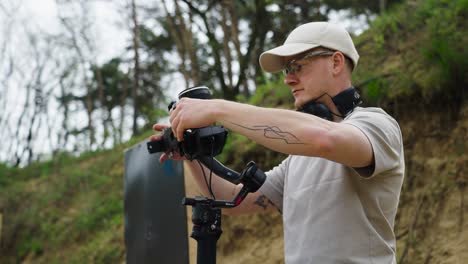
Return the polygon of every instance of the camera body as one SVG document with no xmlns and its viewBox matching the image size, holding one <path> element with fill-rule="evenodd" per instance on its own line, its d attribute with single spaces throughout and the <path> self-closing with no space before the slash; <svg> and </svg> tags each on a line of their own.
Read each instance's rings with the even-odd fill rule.
<svg viewBox="0 0 468 264">
<path fill-rule="evenodd" d="M 208 127 L 189 129 L 183 132 L 183 141 L 179 142 L 173 133 L 171 128 L 167 128 L 163 130 L 161 139 L 154 141 L 147 142 L 148 153 L 165 152 L 176 152 L 190 160 L 196 159 L 204 156 L 213 157 L 221 153 L 226 142 L 227 132 L 223 126 L 208 126 Z M 184 97 L 202 99 L 211 99 L 211 93 L 206 86 L 197 86 L 186 89 L 179 93 L 178 98 L 180 99 Z M 176 106 L 177 102 L 171 102 L 168 107 L 169 110 Z"/>
</svg>

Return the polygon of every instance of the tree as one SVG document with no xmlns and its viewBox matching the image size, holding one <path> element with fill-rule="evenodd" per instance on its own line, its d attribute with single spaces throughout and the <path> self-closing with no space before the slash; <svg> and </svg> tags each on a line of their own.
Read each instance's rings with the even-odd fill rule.
<svg viewBox="0 0 468 264">
<path fill-rule="evenodd" d="M 112 143 L 120 143 L 123 135 L 123 118 L 117 119 L 120 121 L 115 121 L 112 117 L 112 113 L 114 109 L 119 108 L 121 109 L 120 114 L 125 117 L 125 113 L 123 110 L 127 104 L 128 86 L 130 79 L 128 75 L 121 70 L 121 58 L 114 58 L 102 65 L 95 65 L 91 66 L 91 72 L 93 72 L 93 89 L 90 97 L 94 99 L 93 105 L 103 113 L 104 119 L 102 124 L 104 132 L 101 139 L 101 146 L 104 147 L 109 136 L 113 135 Z"/>
<path fill-rule="evenodd" d="M 95 128 L 93 120 L 93 114 L 95 109 L 92 96 L 92 84 L 88 72 L 88 68 L 95 58 L 94 51 L 95 49 L 93 41 L 90 36 L 91 35 L 90 30 L 92 23 L 88 16 L 89 14 L 89 5 L 84 1 L 79 1 L 63 2 L 56 0 L 59 8 L 59 19 L 64 29 L 63 35 L 56 36 L 57 41 L 63 43 L 63 45 L 69 46 L 74 53 L 72 59 L 74 65 L 70 65 L 72 70 L 77 74 L 82 76 L 81 82 L 86 89 L 85 96 L 75 96 L 71 95 L 71 98 L 77 99 L 83 103 L 87 116 L 87 126 L 83 129 L 74 130 L 74 135 L 78 130 L 80 133 L 87 132 L 88 136 L 88 148 L 94 147 L 96 141 Z M 68 7 L 78 11 L 72 15 L 65 14 Z M 74 75 L 68 75 L 73 79 Z M 70 101 L 61 101 L 65 103 Z M 70 69 L 64 69 L 67 71 Z"/>
<path fill-rule="evenodd" d="M 138 130 L 138 126 L 137 121 L 139 113 L 139 106 L 138 95 L 140 88 L 140 69 L 139 46 L 139 26 L 137 13 L 136 0 L 131 0 L 131 11 L 132 31 L 133 35 L 132 36 L 133 41 L 134 61 L 134 74 L 132 90 L 131 91 L 133 103 L 133 123 L 132 127 L 133 135 L 137 134 Z"/>
</svg>

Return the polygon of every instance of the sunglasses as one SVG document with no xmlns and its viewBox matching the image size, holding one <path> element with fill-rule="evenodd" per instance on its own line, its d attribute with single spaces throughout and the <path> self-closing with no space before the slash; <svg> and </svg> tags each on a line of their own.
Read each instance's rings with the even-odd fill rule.
<svg viewBox="0 0 468 264">
<path fill-rule="evenodd" d="M 308 63 L 300 63 L 297 61 L 301 60 L 318 56 L 329 56 L 334 54 L 336 52 L 332 51 L 326 51 L 320 50 L 318 51 L 313 51 L 305 54 L 304 56 L 297 58 L 291 60 L 286 63 L 284 71 L 284 74 L 295 74 L 300 72 L 303 66 L 307 64 Z"/>
</svg>

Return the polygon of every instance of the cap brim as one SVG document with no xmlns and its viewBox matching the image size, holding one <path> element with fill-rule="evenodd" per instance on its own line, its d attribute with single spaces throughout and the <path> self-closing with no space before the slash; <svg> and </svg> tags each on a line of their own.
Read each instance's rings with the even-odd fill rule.
<svg viewBox="0 0 468 264">
<path fill-rule="evenodd" d="M 283 58 L 289 56 L 295 55 L 314 48 L 320 46 L 315 44 L 297 43 L 289 43 L 291 44 L 286 44 L 264 52 L 260 55 L 259 62 L 261 67 L 264 71 L 271 72 L 276 72 L 280 71 L 284 69 L 285 63 Z"/>
</svg>

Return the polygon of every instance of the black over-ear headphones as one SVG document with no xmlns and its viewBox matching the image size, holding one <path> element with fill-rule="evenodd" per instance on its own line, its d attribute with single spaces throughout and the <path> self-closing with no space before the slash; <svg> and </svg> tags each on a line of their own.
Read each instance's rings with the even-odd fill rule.
<svg viewBox="0 0 468 264">
<path fill-rule="evenodd" d="M 361 104 L 362 102 L 360 95 L 356 89 L 352 86 L 332 97 L 332 100 L 336 106 L 339 112 L 339 115 L 330 111 L 328 107 L 321 103 L 316 102 L 316 98 L 306 103 L 300 108 L 296 111 L 312 114 L 330 121 L 334 120 L 333 119 L 333 114 L 344 118 L 352 112 L 354 108 Z"/>
</svg>

